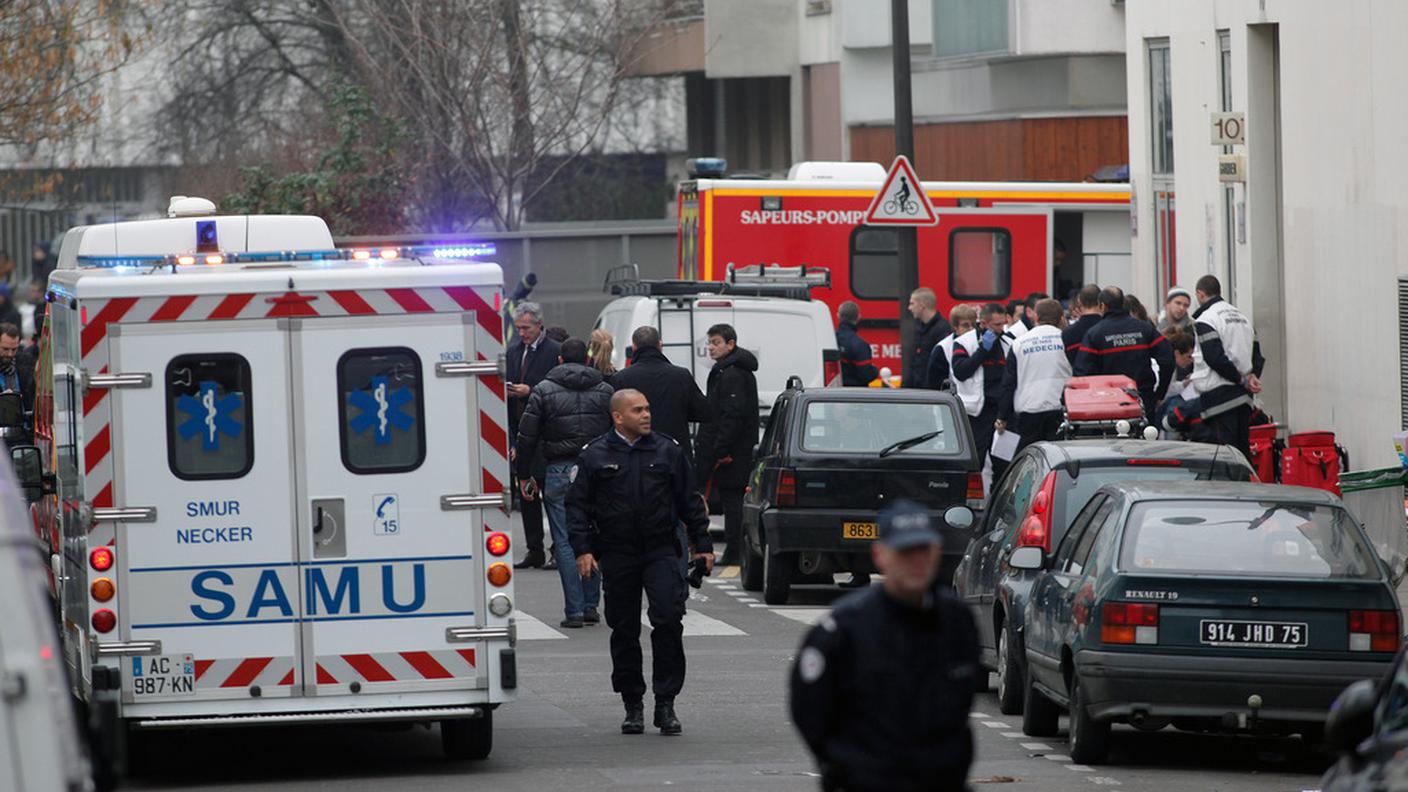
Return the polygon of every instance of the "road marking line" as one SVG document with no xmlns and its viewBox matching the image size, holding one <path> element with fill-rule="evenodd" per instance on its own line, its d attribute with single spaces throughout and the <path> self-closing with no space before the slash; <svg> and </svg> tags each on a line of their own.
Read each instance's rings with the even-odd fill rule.
<svg viewBox="0 0 1408 792">
<path fill-rule="evenodd" d="M 1093 768 L 1085 765 L 1077 764 L 1069 764 L 1065 765 L 1066 769 L 1078 772 L 1093 772 Z"/>
<path fill-rule="evenodd" d="M 773 608 L 773 612 L 786 618 L 805 624 L 814 624 L 831 612 L 829 608 L 795 608 L 784 610 Z"/>
<path fill-rule="evenodd" d="M 974 711 L 970 713 L 970 718 L 977 719 L 984 719 L 992 717 L 984 713 Z"/>
<path fill-rule="evenodd" d="M 1008 724 L 998 721 L 984 721 L 983 725 L 990 728 L 1003 729 L 1011 728 Z"/>
<path fill-rule="evenodd" d="M 754 603 L 749 603 L 749 607 L 754 608 L 766 608 L 771 607 L 765 603 L 761 603 L 753 602 Z"/>
<path fill-rule="evenodd" d="M 735 597 L 750 597 L 750 592 L 729 588 L 724 590 L 724 594 Z"/>
<path fill-rule="evenodd" d="M 1027 743 L 1021 743 L 1021 746 L 1025 749 L 1035 751 L 1049 751 L 1053 750 L 1053 747 L 1047 744 L 1038 742 L 1031 742 Z"/>
<path fill-rule="evenodd" d="M 1001 736 L 1008 738 L 1018 739 L 1023 738 L 1027 736 L 1022 732 L 1002 732 Z"/>
<path fill-rule="evenodd" d="M 1087 779 L 1092 783 L 1101 786 L 1121 786 L 1121 783 L 1117 780 L 1111 777 L 1094 777 L 1094 776 Z"/>
<path fill-rule="evenodd" d="M 739 577 L 740 573 L 740 566 L 728 566 L 723 569 L 720 576 L 725 579 L 733 579 Z"/>
<path fill-rule="evenodd" d="M 743 631 L 724 622 L 696 611 L 686 611 L 683 620 L 683 636 L 740 636 L 747 634 Z M 643 626 L 649 626 L 648 614 L 643 610 L 641 614 L 641 621 Z"/>
<path fill-rule="evenodd" d="M 1068 764 L 1072 762 L 1072 758 L 1068 755 L 1054 754 L 1047 754 L 1043 757 L 1049 760 Z"/>
<path fill-rule="evenodd" d="M 515 616 L 517 632 L 517 639 L 522 640 L 548 640 L 567 639 L 568 636 L 549 626 L 545 623 L 530 614 L 520 611 Z"/>
</svg>

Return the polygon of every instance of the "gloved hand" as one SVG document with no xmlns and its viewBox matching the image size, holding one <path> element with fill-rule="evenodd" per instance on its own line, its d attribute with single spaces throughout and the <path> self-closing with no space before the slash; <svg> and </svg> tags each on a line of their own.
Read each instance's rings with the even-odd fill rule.
<svg viewBox="0 0 1408 792">
<path fill-rule="evenodd" d="M 980 341 L 981 345 L 984 350 L 991 350 L 996 342 L 998 337 L 991 329 L 987 329 L 981 337 Z"/>
</svg>

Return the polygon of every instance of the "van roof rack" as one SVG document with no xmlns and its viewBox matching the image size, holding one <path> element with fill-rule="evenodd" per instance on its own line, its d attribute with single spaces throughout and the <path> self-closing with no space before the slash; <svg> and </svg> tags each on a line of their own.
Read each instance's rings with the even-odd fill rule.
<svg viewBox="0 0 1408 792">
<path fill-rule="evenodd" d="M 811 300 L 810 289 L 814 287 L 826 287 L 830 285 L 830 273 L 826 268 L 802 266 L 782 267 L 775 265 L 753 265 L 736 269 L 731 263 L 724 281 L 683 279 L 641 279 L 637 264 L 616 266 L 607 273 L 603 286 L 603 291 L 614 296 L 680 297 L 701 294 L 722 294 L 742 296 L 775 297 L 804 300 Z"/>
</svg>

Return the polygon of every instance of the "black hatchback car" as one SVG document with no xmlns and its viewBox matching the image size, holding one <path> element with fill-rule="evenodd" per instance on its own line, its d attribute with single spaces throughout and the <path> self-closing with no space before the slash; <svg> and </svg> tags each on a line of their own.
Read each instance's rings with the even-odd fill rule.
<svg viewBox="0 0 1408 792">
<path fill-rule="evenodd" d="M 1038 571 L 1025 613 L 1027 670 L 1022 731 L 1046 737 L 1055 734 L 1060 707 L 1070 711 L 1070 755 L 1077 763 L 1102 763 L 1106 757 L 1112 723 L 1127 723 L 1148 731 L 1171 725 L 1193 731 L 1319 734 L 1327 708 L 1345 686 L 1357 680 L 1384 676 L 1401 644 L 1399 607 L 1386 565 L 1378 558 L 1362 528 L 1332 494 L 1309 488 L 1223 482 L 1110 484 L 1099 489 L 1077 516 L 1052 556 L 1035 547 L 1018 548 L 1010 558 L 1011 567 Z"/>
<path fill-rule="evenodd" d="M 1377 792 L 1381 790 L 1402 790 L 1408 788 L 1408 665 L 1405 653 L 1401 650 L 1389 673 L 1382 680 L 1360 680 L 1347 687 L 1332 706 L 1325 725 L 1325 741 L 1340 754 L 1338 760 L 1322 777 L 1319 787 L 1322 792 Z"/>
<path fill-rule="evenodd" d="M 946 540 L 940 578 L 948 582 L 968 540 L 974 516 L 966 504 L 968 475 L 977 468 L 975 449 L 965 412 L 953 394 L 930 390 L 792 387 L 780 394 L 774 405 L 744 501 L 743 523 L 742 586 L 749 591 L 762 591 L 768 604 L 785 604 L 794 580 L 825 580 L 834 572 L 872 573 L 871 544 L 877 537 L 877 512 L 891 502 L 905 498 L 929 507 Z"/>
<path fill-rule="evenodd" d="M 995 488 L 953 579 L 957 593 L 972 607 L 978 625 L 982 664 L 998 674 L 997 693 L 1000 712 L 1011 715 L 1021 713 L 1025 669 L 1023 609 L 1035 575 L 1028 571 L 1010 569 L 1007 561 L 1014 548 L 1031 545 L 1050 553 L 1061 541 L 1071 521 L 1099 487 L 1117 481 L 1250 481 L 1254 473 L 1241 454 L 1231 447 L 1187 442 L 1167 442 L 1121 439 L 1033 443 L 1016 456 Z"/>
</svg>

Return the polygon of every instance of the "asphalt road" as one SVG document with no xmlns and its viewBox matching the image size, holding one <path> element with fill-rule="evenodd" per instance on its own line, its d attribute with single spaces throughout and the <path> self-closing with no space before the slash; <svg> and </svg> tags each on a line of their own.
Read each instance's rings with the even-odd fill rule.
<svg viewBox="0 0 1408 792">
<path fill-rule="evenodd" d="M 802 633 L 842 592 L 832 587 L 802 587 L 789 607 L 769 607 L 737 586 L 736 568 L 709 580 L 691 601 L 685 632 L 690 674 L 676 707 L 685 729 L 680 737 L 619 735 L 620 701 L 610 690 L 606 627 L 560 630 L 561 596 L 557 573 L 533 570 L 517 574 L 517 601 L 526 623 L 520 636 L 520 699 L 496 712 L 494 754 L 484 762 L 450 762 L 443 759 L 435 728 L 379 730 L 331 726 L 165 734 L 154 747 L 154 772 L 129 784 L 130 789 L 271 791 L 322 790 L 525 790 L 641 789 L 784 791 L 818 789 L 814 766 L 787 718 L 785 678 Z M 1110 765 L 1094 768 L 1071 764 L 1063 738 L 1043 740 L 1020 735 L 1020 717 L 1000 716 L 992 694 L 981 694 L 972 715 L 978 755 L 971 775 L 974 790 L 1037 790 L 1057 792 L 1111 788 L 1155 792 L 1204 792 L 1227 790 L 1291 792 L 1312 789 L 1332 758 L 1295 740 L 1248 739 L 1117 729 Z"/>
</svg>

